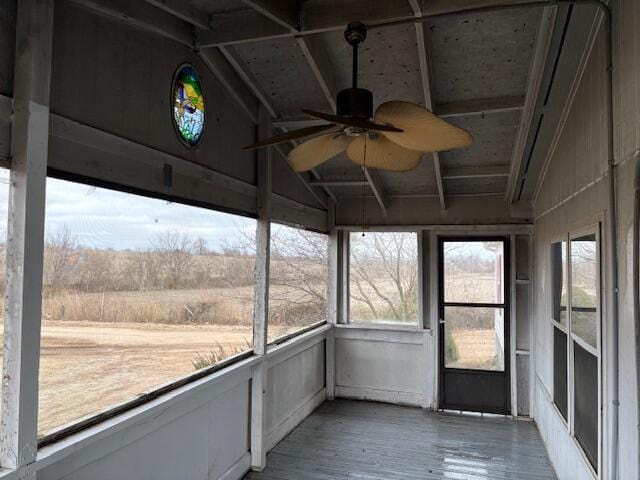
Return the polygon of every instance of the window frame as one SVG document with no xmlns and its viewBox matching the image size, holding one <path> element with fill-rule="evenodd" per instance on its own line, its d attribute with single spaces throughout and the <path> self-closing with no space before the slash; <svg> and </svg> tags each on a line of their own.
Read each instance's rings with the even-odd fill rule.
<svg viewBox="0 0 640 480">
<path fill-rule="evenodd" d="M 396 227 L 392 228 L 377 227 L 373 229 L 352 228 L 344 229 L 344 234 L 342 240 L 342 270 L 341 274 L 342 280 L 342 301 L 340 307 L 342 321 L 338 324 L 347 325 L 355 328 L 382 330 L 420 331 L 431 328 L 425 315 L 425 296 L 424 241 L 429 242 L 429 238 L 423 229 Z M 351 243 L 350 238 L 352 233 L 410 233 L 416 235 L 417 257 L 417 280 L 416 284 L 417 294 L 417 322 L 403 324 L 388 322 L 373 323 L 361 322 L 352 322 L 351 315 L 350 274 L 350 263 Z"/>
<path fill-rule="evenodd" d="M 563 423 L 588 468 L 595 478 L 601 478 L 603 449 L 603 367 L 602 363 L 603 343 L 603 292 L 602 237 L 601 233 L 602 221 L 580 228 L 572 229 L 567 232 L 552 239 L 549 245 L 550 259 L 550 285 L 553 286 L 553 258 L 552 251 L 553 245 L 562 241 L 566 242 L 566 270 L 565 277 L 567 284 L 567 321 L 566 326 L 554 319 L 553 290 L 551 290 L 549 315 L 551 324 L 551 342 L 553 343 L 553 328 L 557 328 L 565 334 L 567 339 L 567 420 L 562 416 L 558 407 L 553 399 L 553 381 L 551 391 L 551 404 Z M 597 347 L 593 346 L 572 331 L 573 284 L 572 279 L 572 241 L 587 235 L 594 235 L 596 246 L 596 314 L 597 318 L 596 327 Z M 597 441 L 598 449 L 595 470 L 575 433 L 575 347 L 576 343 L 587 352 L 595 357 L 597 361 L 597 376 L 598 380 L 597 391 L 597 420 L 598 436 Z M 551 365 L 556 365 L 554 360 Z"/>
<path fill-rule="evenodd" d="M 168 393 L 193 383 L 221 370 L 226 369 L 238 363 L 254 356 L 254 347 L 245 351 L 227 358 L 209 367 L 176 378 L 147 391 L 139 396 L 78 419 L 60 427 L 38 438 L 37 445 L 38 449 L 51 445 L 70 436 L 100 424 L 140 406 L 145 405 Z M 235 211 L 218 207 L 204 202 L 192 201 L 173 195 L 150 191 L 93 178 L 48 167 L 46 177 L 106 189 L 117 192 L 148 198 L 166 201 L 192 207 L 196 207 L 217 212 L 236 215 L 257 220 L 256 216 L 249 215 L 245 212 Z M 317 328 L 320 324 L 312 327 Z M 289 340 L 294 337 L 285 339 Z"/>
<path fill-rule="evenodd" d="M 299 336 L 329 323 L 328 313 L 328 309 L 327 309 L 324 320 L 321 320 L 299 328 L 299 329 L 282 335 L 278 337 L 274 338 L 267 342 L 267 349 L 280 345 Z M 329 265 L 330 261 L 330 253 L 329 249 L 330 237 L 329 233 L 320 232 L 315 230 L 298 225 L 290 224 L 272 219 L 271 222 L 270 233 L 273 229 L 273 224 L 306 231 L 327 237 L 327 306 L 329 301 L 329 288 L 330 288 L 328 275 L 330 275 Z M 271 237 L 269 241 L 270 248 L 269 263 L 271 260 Z M 269 324 L 267 321 L 267 333 L 268 335 Z M 269 277 L 271 274 L 271 268 L 269 268 Z M 270 305 L 267 306 L 270 310 Z"/>
</svg>

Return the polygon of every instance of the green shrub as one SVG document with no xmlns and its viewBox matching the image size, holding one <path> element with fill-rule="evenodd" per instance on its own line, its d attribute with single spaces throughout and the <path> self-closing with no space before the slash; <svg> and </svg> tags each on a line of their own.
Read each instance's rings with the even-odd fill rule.
<svg viewBox="0 0 640 480">
<path fill-rule="evenodd" d="M 445 358 L 449 361 L 446 363 L 452 363 L 458 361 L 458 354 L 457 347 L 453 338 L 451 329 L 445 328 Z"/>
</svg>

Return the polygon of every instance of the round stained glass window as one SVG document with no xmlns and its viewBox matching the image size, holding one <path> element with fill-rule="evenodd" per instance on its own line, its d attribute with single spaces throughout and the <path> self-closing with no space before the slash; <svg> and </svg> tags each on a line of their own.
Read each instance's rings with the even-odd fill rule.
<svg viewBox="0 0 640 480">
<path fill-rule="evenodd" d="M 173 115 L 174 125 L 179 136 L 183 143 L 189 147 L 193 147 L 197 146 L 201 139 L 204 130 L 205 120 L 205 110 L 203 93 L 199 75 L 193 66 L 189 64 L 183 64 L 177 70 L 174 77 L 172 92 L 173 98 Z"/>
</svg>

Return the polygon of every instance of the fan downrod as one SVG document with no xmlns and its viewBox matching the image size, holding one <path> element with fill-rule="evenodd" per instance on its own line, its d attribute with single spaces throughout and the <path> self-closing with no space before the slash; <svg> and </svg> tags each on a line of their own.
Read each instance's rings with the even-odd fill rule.
<svg viewBox="0 0 640 480">
<path fill-rule="evenodd" d="M 346 89 L 338 93 L 337 100 L 337 115 L 347 117 L 352 117 L 370 120 L 373 116 L 373 95 L 369 90 L 358 88 L 357 78 L 358 72 L 358 48 L 365 40 L 367 36 L 367 27 L 361 22 L 350 22 L 344 33 L 344 37 L 348 44 L 352 46 L 353 50 L 352 77 L 352 88 Z M 351 136 L 359 133 L 354 131 L 349 133 Z"/>
</svg>

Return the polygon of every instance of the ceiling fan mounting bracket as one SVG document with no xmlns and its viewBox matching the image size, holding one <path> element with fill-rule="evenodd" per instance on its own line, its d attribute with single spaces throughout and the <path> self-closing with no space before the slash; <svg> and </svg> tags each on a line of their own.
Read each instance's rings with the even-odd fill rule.
<svg viewBox="0 0 640 480">
<path fill-rule="evenodd" d="M 352 46 L 356 47 L 363 43 L 367 36 L 367 29 L 365 25 L 361 22 L 356 21 L 349 23 L 345 31 L 344 36 L 347 42 Z"/>
</svg>

